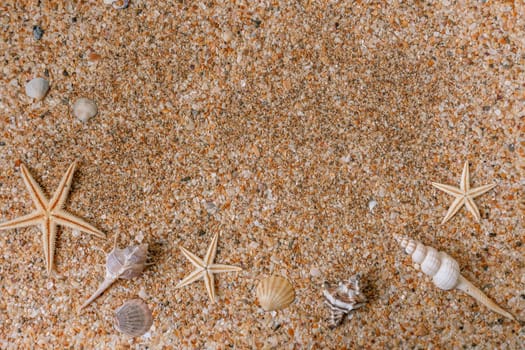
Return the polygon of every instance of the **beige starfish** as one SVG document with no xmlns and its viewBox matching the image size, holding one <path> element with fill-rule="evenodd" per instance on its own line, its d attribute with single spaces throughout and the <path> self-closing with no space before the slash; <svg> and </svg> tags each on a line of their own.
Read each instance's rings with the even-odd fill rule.
<svg viewBox="0 0 525 350">
<path fill-rule="evenodd" d="M 37 209 L 29 214 L 0 224 L 0 230 L 4 230 L 25 227 L 35 225 L 41 225 L 44 252 L 46 263 L 47 273 L 50 274 L 53 268 L 53 265 L 57 225 L 65 226 L 74 229 L 89 233 L 101 238 L 105 238 L 105 234 L 100 231 L 80 218 L 76 217 L 62 209 L 64 203 L 68 194 L 77 162 L 75 161 L 70 166 L 61 181 L 51 200 L 47 199 L 41 188 L 31 175 L 25 165 L 21 164 L 21 174 L 25 184 Z"/>
<path fill-rule="evenodd" d="M 448 185 L 432 182 L 433 186 L 447 193 L 456 197 L 446 214 L 441 224 L 445 223 L 457 213 L 462 206 L 465 205 L 475 218 L 478 223 L 480 220 L 480 213 L 473 199 L 481 195 L 495 187 L 497 184 L 492 184 L 481 186 L 470 190 L 470 181 L 468 160 L 464 165 L 463 172 L 461 176 L 460 186 L 459 188 Z"/>
<path fill-rule="evenodd" d="M 196 268 L 196 269 L 177 284 L 176 288 L 180 288 L 200 279 L 203 278 L 209 296 L 213 303 L 215 300 L 214 274 L 219 273 L 240 271 L 243 269 L 239 267 L 221 264 L 214 264 L 213 262 L 215 258 L 219 233 L 217 233 L 214 237 L 203 260 L 198 257 L 181 246 L 180 248 L 183 254 Z"/>
</svg>

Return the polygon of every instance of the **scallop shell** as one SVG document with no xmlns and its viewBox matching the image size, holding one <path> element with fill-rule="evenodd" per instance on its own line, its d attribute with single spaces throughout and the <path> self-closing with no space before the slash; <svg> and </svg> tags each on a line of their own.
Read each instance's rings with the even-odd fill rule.
<svg viewBox="0 0 525 350">
<path fill-rule="evenodd" d="M 32 98 L 39 100 L 43 99 L 47 93 L 49 89 L 49 83 L 46 79 L 42 78 L 34 78 L 25 85 L 25 89 L 26 95 Z"/>
<path fill-rule="evenodd" d="M 284 309 L 292 303 L 295 297 L 295 292 L 290 282 L 285 278 L 278 276 L 271 276 L 260 281 L 258 286 L 256 292 L 260 305 L 264 310 L 269 311 Z"/>
<path fill-rule="evenodd" d="M 152 312 L 144 301 L 140 299 L 134 299 L 124 303 L 124 304 L 115 311 L 115 326 L 117 330 L 127 335 L 134 336 L 141 336 L 149 330 L 153 322 Z"/>
<path fill-rule="evenodd" d="M 86 98 L 80 98 L 73 104 L 73 115 L 82 122 L 86 122 L 97 114 L 98 110 L 97 106 L 94 101 Z"/>
</svg>

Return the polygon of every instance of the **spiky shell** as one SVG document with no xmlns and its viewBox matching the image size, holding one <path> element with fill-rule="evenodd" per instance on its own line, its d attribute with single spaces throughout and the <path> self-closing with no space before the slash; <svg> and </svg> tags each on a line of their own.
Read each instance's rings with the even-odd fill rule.
<svg viewBox="0 0 525 350">
<path fill-rule="evenodd" d="M 359 283 L 360 285 L 360 275 L 358 274 L 353 276 L 346 282 L 341 282 L 337 285 L 330 285 L 327 281 L 323 285 L 323 295 L 325 300 L 325 304 L 330 308 L 331 313 L 329 321 L 329 328 L 334 328 L 341 324 L 344 317 L 352 311 L 365 305 L 366 301 L 367 301 L 366 296 L 361 293 Z"/>
<path fill-rule="evenodd" d="M 109 252 L 106 258 L 106 272 L 105 279 L 99 287 L 85 303 L 79 308 L 82 309 L 87 306 L 99 296 L 119 278 L 128 279 L 139 277 L 146 265 L 148 249 L 148 245 L 144 244 L 131 246 L 121 249 L 117 247 L 117 237 L 116 235 L 114 247 L 111 252 Z"/>
<path fill-rule="evenodd" d="M 106 262 L 106 274 L 110 276 L 115 276 L 124 279 L 131 279 L 139 276 L 145 268 L 145 264 L 147 259 L 148 245 L 144 244 L 139 245 L 129 246 L 123 249 L 118 248 L 115 243 L 113 250 L 107 255 Z"/>
<path fill-rule="evenodd" d="M 295 297 L 295 292 L 293 287 L 289 281 L 285 278 L 280 276 L 271 276 L 260 281 L 256 291 L 259 302 L 262 308 L 267 311 L 271 311 L 284 309 L 292 303 Z"/>
<path fill-rule="evenodd" d="M 116 329 L 125 334 L 132 336 L 141 336 L 149 330 L 153 322 L 152 312 L 144 301 L 140 299 L 134 299 L 124 303 L 124 304 L 115 311 L 115 325 Z"/>
</svg>

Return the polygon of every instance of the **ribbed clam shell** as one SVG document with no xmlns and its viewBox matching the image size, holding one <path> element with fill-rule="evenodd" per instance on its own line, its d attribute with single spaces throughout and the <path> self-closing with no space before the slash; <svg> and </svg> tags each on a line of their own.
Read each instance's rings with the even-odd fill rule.
<svg viewBox="0 0 525 350">
<path fill-rule="evenodd" d="M 256 292 L 260 305 L 264 310 L 269 311 L 284 309 L 292 303 L 295 297 L 295 292 L 290 282 L 285 278 L 278 276 L 271 276 L 260 281 L 258 286 Z"/>
<path fill-rule="evenodd" d="M 117 309 L 115 315 L 116 329 L 125 334 L 132 336 L 141 336 L 147 332 L 152 325 L 153 321 L 152 313 L 144 301 L 140 299 L 134 299 L 124 303 L 121 307 Z"/>
</svg>

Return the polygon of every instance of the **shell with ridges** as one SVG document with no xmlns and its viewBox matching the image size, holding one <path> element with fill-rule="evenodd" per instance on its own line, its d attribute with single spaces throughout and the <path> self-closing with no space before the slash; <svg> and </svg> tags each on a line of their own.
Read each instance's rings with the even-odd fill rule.
<svg viewBox="0 0 525 350">
<path fill-rule="evenodd" d="M 125 334 L 132 336 L 141 336 L 149 330 L 153 322 L 152 312 L 144 301 L 140 299 L 134 299 L 124 303 L 124 304 L 115 311 L 115 325 L 116 329 Z"/>
<path fill-rule="evenodd" d="M 290 305 L 293 301 L 295 297 L 295 292 L 293 287 L 287 279 L 279 276 L 271 276 L 260 281 L 256 291 L 259 302 L 262 308 L 267 311 L 271 311 L 283 309 Z"/>
<path fill-rule="evenodd" d="M 420 264 L 423 272 L 432 278 L 434 284 L 439 288 L 444 290 L 457 289 L 461 290 L 468 294 L 493 311 L 511 319 L 515 320 L 514 316 L 501 308 L 485 295 L 482 291 L 461 275 L 458 262 L 444 252 L 440 252 L 433 248 L 403 236 L 394 235 L 394 239 L 404 248 L 406 253 L 412 256 L 414 262 Z"/>
<path fill-rule="evenodd" d="M 111 252 L 107 255 L 106 262 L 106 271 L 105 278 L 99 287 L 85 303 L 81 305 L 80 310 L 87 306 L 99 296 L 118 279 L 130 279 L 138 277 L 141 275 L 146 265 L 148 249 L 148 245 L 144 244 L 131 246 L 121 249 L 117 247 L 117 242 L 118 236 L 115 236 L 115 240 L 114 247 Z"/>
<path fill-rule="evenodd" d="M 340 282 L 337 286 L 331 285 L 327 281 L 323 285 L 323 295 L 325 300 L 325 304 L 329 307 L 331 312 L 329 322 L 329 328 L 335 328 L 341 323 L 347 314 L 350 319 L 352 315 L 350 312 L 364 306 L 367 300 L 365 295 L 360 291 L 360 273 L 349 278 L 348 282 Z"/>
</svg>

